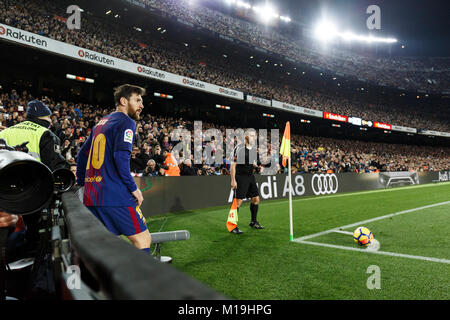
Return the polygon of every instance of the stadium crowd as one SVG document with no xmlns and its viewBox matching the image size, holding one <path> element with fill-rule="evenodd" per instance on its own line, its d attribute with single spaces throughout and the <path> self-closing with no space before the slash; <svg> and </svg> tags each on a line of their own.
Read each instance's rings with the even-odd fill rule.
<svg viewBox="0 0 450 320">
<path fill-rule="evenodd" d="M 329 138 L 291 135 L 292 153 L 292 173 L 321 172 L 367 172 L 390 171 L 437 171 L 450 169 L 450 148 L 425 146 L 415 146 L 345 140 Z M 174 129 L 187 129 L 191 134 L 191 140 L 183 142 L 191 153 L 190 157 L 179 154 L 177 164 L 180 175 L 229 175 L 230 163 L 227 146 L 233 143 L 226 135 L 226 129 L 237 129 L 205 122 L 202 123 L 202 137 L 194 136 L 194 123 L 188 120 L 145 114 L 137 123 L 137 129 L 130 164 L 131 173 L 139 175 L 150 176 L 167 175 L 166 159 L 172 155 L 173 148 L 180 142 L 171 140 L 171 134 Z M 45 96 L 40 98 L 52 111 L 52 130 L 60 139 L 62 153 L 69 163 L 75 164 L 78 152 L 93 128 L 100 119 L 114 110 L 92 105 L 59 101 Z M 28 91 L 19 92 L 14 90 L 0 94 L 0 130 L 14 125 L 24 120 L 27 103 L 35 98 Z M 278 150 L 277 146 L 269 143 L 267 157 L 260 159 L 260 173 L 266 174 L 284 173 L 278 153 L 270 153 L 270 150 Z M 221 131 L 224 144 L 204 141 L 205 131 L 213 127 Z M 203 156 L 201 163 L 195 163 L 194 156 L 196 151 L 204 152 L 207 146 L 213 150 L 212 157 Z M 220 149 L 224 149 L 223 161 L 214 159 L 214 155 Z M 200 143 L 194 151 L 195 139 L 200 139 Z M 273 165 L 269 165 L 269 155 L 271 155 Z"/>
<path fill-rule="evenodd" d="M 209 8 L 200 2 L 194 6 L 190 1 L 168 0 L 138 0 L 142 3 L 160 10 L 166 14 L 174 16 L 190 24 L 195 25 L 226 36 L 298 61 L 317 66 L 325 70 L 342 73 L 346 75 L 392 86 L 415 90 L 420 89 L 440 92 L 449 89 L 448 85 L 450 77 L 450 58 L 438 58 L 418 59 L 412 58 L 390 59 L 364 56 L 350 52 L 333 48 L 325 54 L 320 52 L 320 47 L 310 42 L 290 37 L 289 33 L 279 32 L 275 29 L 269 29 L 262 25 L 245 21 Z"/>
<path fill-rule="evenodd" d="M 218 59 L 216 51 L 201 50 L 170 41 L 167 37 L 163 42 L 153 34 L 138 32 L 125 28 L 119 24 L 109 24 L 106 28 L 105 21 L 92 16 L 82 21 L 83 28 L 79 30 L 69 30 L 64 22 L 65 8 L 60 8 L 56 2 L 32 0 L 28 1 L 8 0 L 0 3 L 0 22 L 18 28 L 91 50 L 177 74 L 264 97 L 305 107 L 369 120 L 422 129 L 450 132 L 448 113 L 445 106 L 436 106 L 432 109 L 413 105 L 403 106 L 382 101 L 373 101 L 360 95 L 335 95 L 325 88 L 321 92 L 301 87 L 294 79 L 290 80 L 283 71 L 283 81 L 278 81 L 272 72 L 251 66 L 244 61 Z M 222 32 L 231 32 L 238 38 L 250 32 L 250 39 L 260 39 L 253 34 L 261 31 L 257 25 L 246 23 L 247 33 L 239 29 L 240 22 L 233 18 L 205 8 L 202 12 L 189 8 L 184 12 L 191 12 L 185 19 L 194 19 L 193 23 L 202 24 L 208 22 L 205 27 L 221 28 Z M 165 0 L 154 2 L 149 0 L 148 4 L 175 14 L 182 14 L 180 4 L 174 1 Z M 434 63 L 413 62 L 410 67 L 402 60 L 398 63 L 404 72 L 416 72 L 410 70 L 419 70 L 422 76 L 428 73 L 424 71 Z M 382 65 L 389 62 L 375 63 L 363 60 L 356 66 L 352 65 L 349 69 L 354 70 L 360 75 L 370 71 L 369 65 Z M 285 39 L 278 34 L 273 35 L 261 42 L 269 45 Z M 448 80 L 448 73 L 438 69 L 447 67 L 447 63 L 444 59 L 432 73 L 443 75 Z M 383 69 L 383 73 L 397 77 L 392 69 Z M 301 51 L 282 47 L 281 52 Z M 226 23 L 232 23 L 236 28 L 229 28 Z"/>
</svg>

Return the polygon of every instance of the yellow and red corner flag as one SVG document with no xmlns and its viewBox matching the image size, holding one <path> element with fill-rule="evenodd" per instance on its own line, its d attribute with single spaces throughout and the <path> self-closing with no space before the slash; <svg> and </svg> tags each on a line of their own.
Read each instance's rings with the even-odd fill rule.
<svg viewBox="0 0 450 320">
<path fill-rule="evenodd" d="M 233 202 L 228 215 L 227 226 L 228 231 L 230 232 L 237 227 L 238 219 L 237 204 L 237 200 L 234 196 Z"/>
<path fill-rule="evenodd" d="M 286 125 L 280 148 L 280 153 L 282 156 L 282 164 L 285 168 L 287 165 L 287 163 L 286 162 L 289 157 L 290 159 L 291 154 L 290 149 L 290 124 L 289 120 L 286 124 Z"/>
<path fill-rule="evenodd" d="M 291 161 L 290 138 L 290 123 L 289 120 L 286 124 L 281 146 L 280 147 L 280 153 L 282 156 L 282 164 L 284 167 L 288 166 L 289 193 L 289 210 L 290 230 L 290 241 L 294 241 L 293 228 L 292 205 L 292 189 L 291 166 Z"/>
</svg>

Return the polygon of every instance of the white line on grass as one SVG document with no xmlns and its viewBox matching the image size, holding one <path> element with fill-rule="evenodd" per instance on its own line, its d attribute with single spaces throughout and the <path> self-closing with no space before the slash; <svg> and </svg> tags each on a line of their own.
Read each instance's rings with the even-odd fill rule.
<svg viewBox="0 0 450 320">
<path fill-rule="evenodd" d="M 346 234 L 351 234 L 351 232 L 344 231 L 342 230 L 348 228 L 366 224 L 372 222 L 388 218 L 395 216 L 417 211 L 438 206 L 450 204 L 450 201 L 443 202 L 434 204 L 406 210 L 362 221 L 328 230 L 313 234 L 294 239 L 294 242 L 313 245 L 334 248 L 353 251 L 372 253 L 384 255 L 414 259 L 419 260 L 436 262 L 450 264 L 450 260 L 446 259 L 440 259 L 431 257 L 427 257 L 404 254 L 397 253 L 391 252 L 362 249 L 330 244 L 326 243 L 322 243 L 307 241 L 305 240 L 317 237 L 334 232 Z"/>
<path fill-rule="evenodd" d="M 330 233 L 356 226 L 362 225 L 376 221 L 408 213 L 438 206 L 447 205 L 445 204 L 450 204 L 450 201 L 445 201 L 447 202 L 444 202 L 433 204 L 406 210 L 374 218 L 362 221 L 347 225 L 320 232 L 313 234 L 294 239 L 294 241 L 297 240 L 301 241 L 309 239 Z"/>
<path fill-rule="evenodd" d="M 450 260 L 445 259 L 441 259 L 430 257 L 419 256 L 404 254 L 382 251 L 373 251 L 365 249 L 354 248 L 345 246 L 314 242 L 310 241 L 306 241 L 295 239 L 294 241 L 298 243 L 313 245 L 327 247 L 331 248 L 347 250 L 351 251 L 371 253 L 396 257 L 400 257 L 419 260 L 450 264 Z"/>
<path fill-rule="evenodd" d="M 353 232 L 348 231 L 336 230 L 332 230 L 332 232 L 343 234 L 348 235 L 353 235 Z"/>
</svg>

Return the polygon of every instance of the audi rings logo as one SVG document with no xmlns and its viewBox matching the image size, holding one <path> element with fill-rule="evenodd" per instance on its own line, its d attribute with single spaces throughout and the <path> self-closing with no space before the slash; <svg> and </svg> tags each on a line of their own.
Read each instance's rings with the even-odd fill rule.
<svg viewBox="0 0 450 320">
<path fill-rule="evenodd" d="M 314 174 L 311 183 L 312 189 L 315 195 L 319 195 L 332 194 L 336 193 L 338 190 L 338 179 L 336 175 L 334 174 Z"/>
</svg>

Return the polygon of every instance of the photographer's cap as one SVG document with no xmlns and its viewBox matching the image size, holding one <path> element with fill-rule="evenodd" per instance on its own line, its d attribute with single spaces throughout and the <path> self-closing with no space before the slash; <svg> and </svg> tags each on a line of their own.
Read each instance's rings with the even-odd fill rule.
<svg viewBox="0 0 450 320">
<path fill-rule="evenodd" d="M 49 116 L 52 114 L 50 110 L 45 104 L 38 100 L 33 100 L 28 103 L 28 106 L 26 112 L 28 116 L 32 116 L 37 118 L 45 116 Z"/>
</svg>

